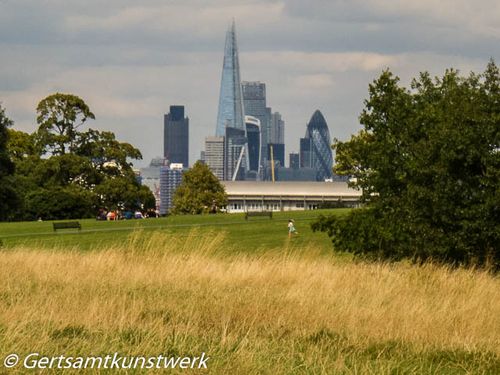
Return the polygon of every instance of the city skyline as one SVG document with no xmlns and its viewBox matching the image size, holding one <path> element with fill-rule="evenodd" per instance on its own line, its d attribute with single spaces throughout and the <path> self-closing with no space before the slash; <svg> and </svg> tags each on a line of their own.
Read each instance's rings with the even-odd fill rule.
<svg viewBox="0 0 500 375">
<path fill-rule="evenodd" d="M 35 108 L 41 99 L 57 91 L 75 94 L 84 99 L 97 117 L 85 127 L 114 131 L 119 140 L 130 142 L 142 151 L 144 159 L 135 166 L 146 166 L 152 158 L 161 154 L 162 117 L 172 103 L 182 103 L 190 115 L 190 161 L 198 159 L 205 137 L 214 134 L 224 34 L 233 17 L 237 22 L 242 80 L 266 82 L 268 102 L 281 113 L 286 122 L 286 153 L 299 151 L 299 140 L 311 113 L 319 108 L 327 120 L 333 138 L 347 139 L 360 128 L 357 119 L 368 93 L 368 85 L 387 66 L 406 84 L 422 70 L 429 70 L 432 75 L 440 75 L 448 67 L 458 68 L 466 76 L 470 70 L 483 71 L 490 56 L 498 62 L 500 30 L 496 21 L 500 15 L 500 8 L 494 1 L 482 1 L 472 4 L 465 1 L 425 1 L 409 4 L 374 0 L 365 2 L 315 1 L 304 4 L 298 1 L 208 1 L 201 9 L 198 2 L 189 0 L 166 5 L 160 1 L 147 0 L 138 5 L 130 1 L 111 1 L 104 4 L 92 0 L 83 4 L 65 3 L 63 8 L 58 0 L 40 3 L 4 0 L 0 2 L 0 32 L 3 49 L 0 71 L 0 99 L 8 116 L 14 120 L 16 129 L 31 132 L 36 129 Z"/>
</svg>

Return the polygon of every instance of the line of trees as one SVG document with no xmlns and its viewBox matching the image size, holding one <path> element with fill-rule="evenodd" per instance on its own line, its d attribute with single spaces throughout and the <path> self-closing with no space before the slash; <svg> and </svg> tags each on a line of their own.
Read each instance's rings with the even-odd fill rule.
<svg viewBox="0 0 500 375">
<path fill-rule="evenodd" d="M 37 130 L 30 134 L 11 128 L 12 122 L 5 114 L 5 110 L 0 105 L 0 220 L 64 219 L 69 218 L 94 217 L 99 208 L 129 210 L 154 208 L 155 200 L 150 190 L 146 187 L 139 184 L 132 169 L 132 160 L 142 159 L 140 151 L 131 145 L 117 140 L 112 132 L 89 129 L 84 130 L 82 125 L 96 118 L 84 101 L 76 95 L 56 93 L 42 100 L 37 107 Z"/>
<path fill-rule="evenodd" d="M 380 259 L 410 259 L 417 262 L 431 260 L 455 264 L 500 267 L 500 81 L 499 68 L 491 60 L 484 73 L 461 77 L 456 70 L 449 70 L 440 78 L 431 78 L 428 73 L 423 73 L 411 83 L 410 89 L 401 86 L 397 77 L 387 70 L 369 86 L 369 97 L 359 118 L 364 129 L 346 142 L 335 141 L 336 159 L 335 173 L 352 176 L 351 185 L 362 190 L 365 206 L 342 217 L 325 216 L 313 224 L 313 229 L 325 231 L 331 236 L 335 249 L 351 252 L 357 255 Z"/>
</svg>

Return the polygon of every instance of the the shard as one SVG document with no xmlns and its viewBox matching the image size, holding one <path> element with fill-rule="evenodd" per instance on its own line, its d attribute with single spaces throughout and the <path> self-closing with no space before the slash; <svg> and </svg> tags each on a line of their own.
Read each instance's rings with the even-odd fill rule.
<svg viewBox="0 0 500 375">
<path fill-rule="evenodd" d="M 231 127 L 239 129 L 244 129 L 244 113 L 243 106 L 238 53 L 235 30 L 234 20 L 226 34 L 225 48 L 222 73 L 216 132 L 216 136 L 225 136 L 225 127 Z"/>
<path fill-rule="evenodd" d="M 216 136 L 224 136 L 228 139 L 227 128 L 237 129 L 243 131 L 244 137 L 240 137 L 232 143 L 233 147 L 240 149 L 241 151 L 236 159 L 228 157 L 226 163 L 231 163 L 228 169 L 235 170 L 233 177 L 226 175 L 226 179 L 234 179 L 237 173 L 241 175 L 240 168 L 248 170 L 248 148 L 246 142 L 246 131 L 244 119 L 244 111 L 242 97 L 239 62 L 234 20 L 226 34 L 225 48 L 222 73 L 216 131 Z M 234 130 L 229 133 L 233 134 Z M 239 144 L 242 140 L 243 144 Z"/>
</svg>

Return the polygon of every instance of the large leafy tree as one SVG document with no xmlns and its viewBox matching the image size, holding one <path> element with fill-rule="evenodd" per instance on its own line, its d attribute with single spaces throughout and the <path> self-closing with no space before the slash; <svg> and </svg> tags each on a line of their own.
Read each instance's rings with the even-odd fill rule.
<svg viewBox="0 0 500 375">
<path fill-rule="evenodd" d="M 220 211 L 221 208 L 227 205 L 227 196 L 224 188 L 220 182 L 210 170 L 208 166 L 198 161 L 191 169 L 183 174 L 181 185 L 176 189 L 173 200 L 173 213 L 178 214 L 197 214 Z"/>
<path fill-rule="evenodd" d="M 69 151 L 70 152 L 74 151 L 78 128 L 82 125 L 89 119 L 95 119 L 94 115 L 90 110 L 88 106 L 80 97 L 70 94 L 56 93 L 45 98 L 38 104 L 37 109 L 38 136 L 41 142 L 45 147 L 45 151 L 57 155 L 62 155 Z"/>
<path fill-rule="evenodd" d="M 14 164 L 11 159 L 7 148 L 9 133 L 8 127 L 12 125 L 12 121 L 6 116 L 4 108 L 0 105 L 0 220 L 5 220 L 10 218 L 13 212 L 17 207 L 19 203 L 18 198 L 13 186 Z"/>
<path fill-rule="evenodd" d="M 95 215 L 98 208 L 123 209 L 150 208 L 155 199 L 148 189 L 140 186 L 133 171 L 131 160 L 143 158 L 140 151 L 128 143 L 119 142 L 112 132 L 81 129 L 81 125 L 94 116 L 84 101 L 77 96 L 58 93 L 43 99 L 37 107 L 39 127 L 35 133 L 30 134 L 9 129 L 8 153 L 16 165 L 15 185 L 23 204 L 16 212 L 17 219 L 86 217 Z"/>
<path fill-rule="evenodd" d="M 454 70 L 447 70 L 443 77 L 433 79 L 425 72 L 413 81 L 409 90 L 401 86 L 397 77 L 386 71 L 369 86 L 369 97 L 359 119 L 364 129 L 349 141 L 335 143 L 337 163 L 334 172 L 352 176 L 353 185 L 362 190 L 366 206 L 342 218 L 324 217 L 313 225 L 314 229 L 325 230 L 332 236 L 335 248 L 373 257 L 395 259 L 410 258 L 416 261 L 431 259 L 457 264 L 491 265 L 500 266 L 500 78 L 498 67 L 491 61 L 482 75 L 471 74 L 464 79 Z"/>
</svg>

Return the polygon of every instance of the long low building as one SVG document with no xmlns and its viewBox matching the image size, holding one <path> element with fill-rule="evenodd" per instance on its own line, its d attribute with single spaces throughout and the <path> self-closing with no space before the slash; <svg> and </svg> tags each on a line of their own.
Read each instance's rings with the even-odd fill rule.
<svg viewBox="0 0 500 375">
<path fill-rule="evenodd" d="M 362 192 L 348 187 L 347 182 L 308 182 L 296 181 L 292 182 L 284 181 L 277 182 L 259 181 L 222 181 L 228 196 L 228 201 L 227 212 L 231 213 L 251 211 L 278 211 L 309 210 L 316 209 L 323 206 L 339 204 L 340 202 L 343 206 L 352 207 L 359 205 Z"/>
</svg>

